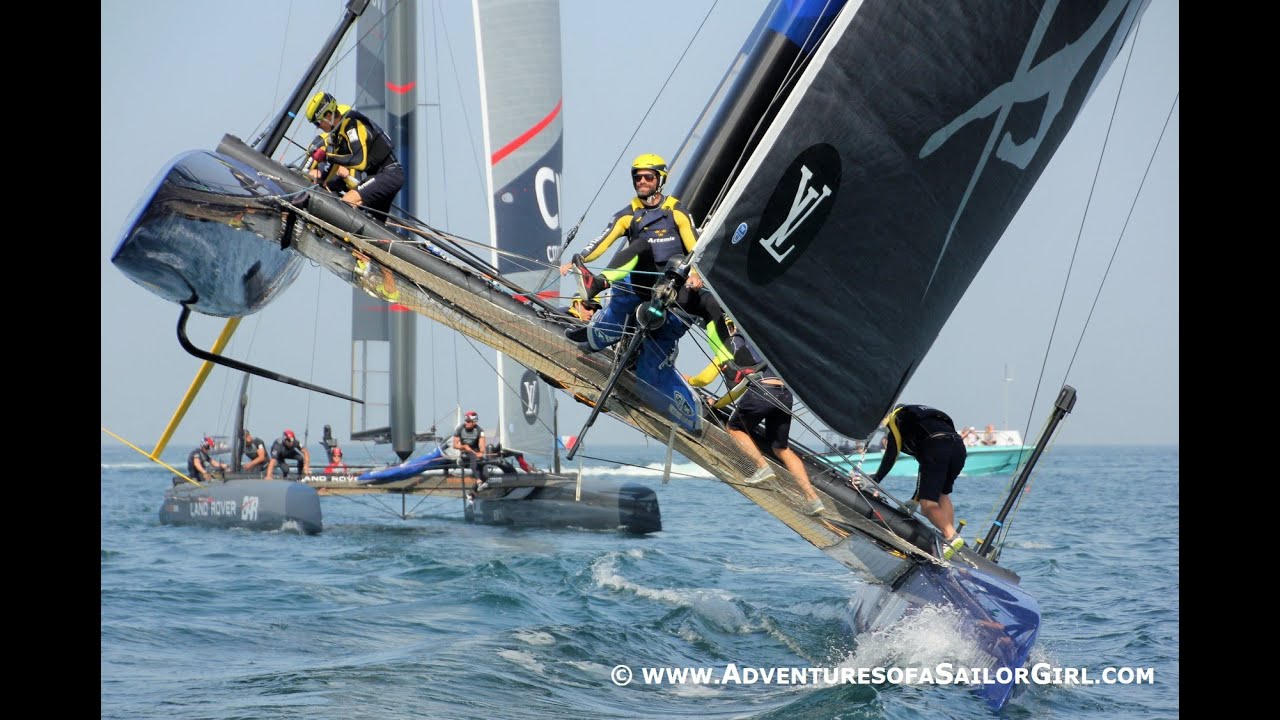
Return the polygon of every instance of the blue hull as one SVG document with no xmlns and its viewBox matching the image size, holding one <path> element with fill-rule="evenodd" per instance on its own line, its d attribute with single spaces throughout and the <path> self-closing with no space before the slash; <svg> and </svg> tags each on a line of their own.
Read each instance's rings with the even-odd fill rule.
<svg viewBox="0 0 1280 720">
<path fill-rule="evenodd" d="M 126 225 L 121 241 L 112 256 L 112 263 L 130 279 L 168 301 L 187 305 L 196 312 L 219 317 L 241 317 L 262 309 L 297 278 L 303 264 L 301 256 L 282 247 L 288 223 L 280 209 L 270 198 L 286 195 L 276 183 L 231 158 L 209 151 L 190 151 L 179 156 L 156 177 Z"/>
<path fill-rule="evenodd" d="M 1039 603 L 1020 587 L 989 572 L 954 563 L 948 567 L 921 565 L 911 571 L 891 593 L 883 586 L 869 585 L 853 600 L 854 622 L 858 633 L 884 629 L 928 606 L 949 608 L 963 617 L 957 625 L 964 628 L 969 642 L 987 658 L 977 668 L 953 664 L 952 675 L 959 678 L 962 672 L 974 683 L 991 680 L 985 684 L 973 684 L 972 689 L 994 710 L 998 710 L 1027 686 L 1014 682 L 1014 672 L 1024 666 L 1038 635 L 1040 616 Z"/>
<path fill-rule="evenodd" d="M 363 484 L 381 484 L 409 478 L 434 469 L 457 467 L 456 461 L 444 456 L 441 448 L 436 448 L 430 452 L 416 458 L 412 458 L 399 465 L 394 466 L 364 473 L 358 477 L 358 483 Z"/>
</svg>

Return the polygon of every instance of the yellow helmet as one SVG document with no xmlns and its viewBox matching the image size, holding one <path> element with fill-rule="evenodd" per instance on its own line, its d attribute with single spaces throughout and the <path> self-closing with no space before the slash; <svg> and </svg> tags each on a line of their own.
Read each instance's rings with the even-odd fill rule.
<svg viewBox="0 0 1280 720">
<path fill-rule="evenodd" d="M 661 157 L 655 154 L 649 153 L 637 156 L 631 165 L 631 172 L 633 176 L 639 170 L 646 169 L 653 170 L 658 174 L 659 178 L 658 186 L 660 187 L 664 184 L 668 174 L 666 161 Z"/>
<path fill-rule="evenodd" d="M 310 122 L 314 124 L 318 124 L 318 119 L 331 112 L 338 110 L 338 102 L 332 95 L 325 91 L 321 91 L 313 95 L 306 107 L 305 117 Z"/>
</svg>

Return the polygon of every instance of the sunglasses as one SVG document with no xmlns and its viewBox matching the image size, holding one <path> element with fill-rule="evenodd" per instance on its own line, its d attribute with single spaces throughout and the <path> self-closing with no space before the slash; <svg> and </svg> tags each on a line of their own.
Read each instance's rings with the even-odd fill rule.
<svg viewBox="0 0 1280 720">
<path fill-rule="evenodd" d="M 642 172 L 633 174 L 633 182 L 638 182 L 642 180 L 648 182 L 653 182 L 657 180 L 657 175 L 653 173 Z"/>
</svg>

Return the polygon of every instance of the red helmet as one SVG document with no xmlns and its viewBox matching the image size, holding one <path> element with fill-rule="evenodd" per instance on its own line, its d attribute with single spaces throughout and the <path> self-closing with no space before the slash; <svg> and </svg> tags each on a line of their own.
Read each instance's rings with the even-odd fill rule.
<svg viewBox="0 0 1280 720">
<path fill-rule="evenodd" d="M 338 458 L 342 457 L 343 454 L 341 448 L 334 448 L 333 452 L 333 456 L 334 458 Z"/>
<path fill-rule="evenodd" d="M 215 445 L 214 439 L 210 436 L 206 436 L 203 438 L 202 445 L 207 449 L 213 449 Z"/>
<path fill-rule="evenodd" d="M 284 438 L 291 440 L 296 440 L 296 435 L 292 430 L 286 429 L 284 432 Z"/>
<path fill-rule="evenodd" d="M 465 414 L 464 419 L 468 421 L 474 421 L 478 420 L 478 414 L 474 411 L 469 411 Z"/>
</svg>

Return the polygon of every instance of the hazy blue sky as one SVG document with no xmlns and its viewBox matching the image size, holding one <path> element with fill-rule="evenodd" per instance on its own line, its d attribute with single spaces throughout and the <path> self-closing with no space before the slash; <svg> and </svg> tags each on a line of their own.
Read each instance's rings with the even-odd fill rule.
<svg viewBox="0 0 1280 720">
<path fill-rule="evenodd" d="M 1178 1 L 1152 0 L 1139 29 L 1123 89 L 1116 103 L 1130 48 L 1126 46 L 937 340 L 902 397 L 946 409 L 961 425 L 996 423 L 1036 434 L 1063 380 L 1079 389 L 1079 401 L 1058 442 L 1077 444 L 1175 444 L 1179 434 L 1179 111 L 1174 111 L 1122 240 L 1120 233 L 1179 86 Z M 124 222 L 147 185 L 167 161 L 185 150 L 215 147 L 225 132 L 251 141 L 281 104 L 339 18 L 342 2 L 110 0 L 102 3 L 101 216 L 102 426 L 148 449 L 160 434 L 200 364 L 177 345 L 177 309 L 126 278 L 108 262 Z M 764 5 L 766 0 L 721 1 L 635 139 L 628 140 L 713 3 L 709 0 L 645 2 L 641 23 L 634 3 L 562 0 L 565 150 L 561 217 L 569 225 L 586 213 L 576 250 L 633 194 L 624 168 L 641 151 L 672 157 Z M 422 185 L 418 216 L 463 236 L 483 239 L 487 226 L 470 2 L 442 2 L 420 18 L 428 34 L 419 97 L 430 176 Z M 328 387 L 350 389 L 349 286 L 323 270 L 307 267 L 293 287 L 263 312 L 245 320 L 226 354 Z M 492 352 L 420 317 L 417 426 L 451 428 L 458 405 L 494 419 L 495 383 L 488 371 Z M 255 378 L 248 424 L 268 440 L 288 426 L 316 442 L 326 422 L 343 438 L 350 427 L 348 403 Z M 238 374 L 216 368 L 171 443 L 185 449 L 206 433 L 229 433 Z M 591 432 L 595 443 L 645 442 L 641 433 L 603 417 Z M 354 53 L 322 82 L 346 103 L 353 97 Z M 188 331 L 198 346 L 210 347 L 225 321 L 195 316 Z M 588 411 L 562 397 L 561 433 L 577 432 Z M 692 350 L 681 357 L 681 368 L 693 372 L 703 364 Z M 1096 295 L 1097 304 L 1081 343 L 1081 331 Z M 305 144 L 310 131 L 298 130 L 293 136 Z M 1048 343 L 1062 301 L 1052 348 Z"/>
</svg>

